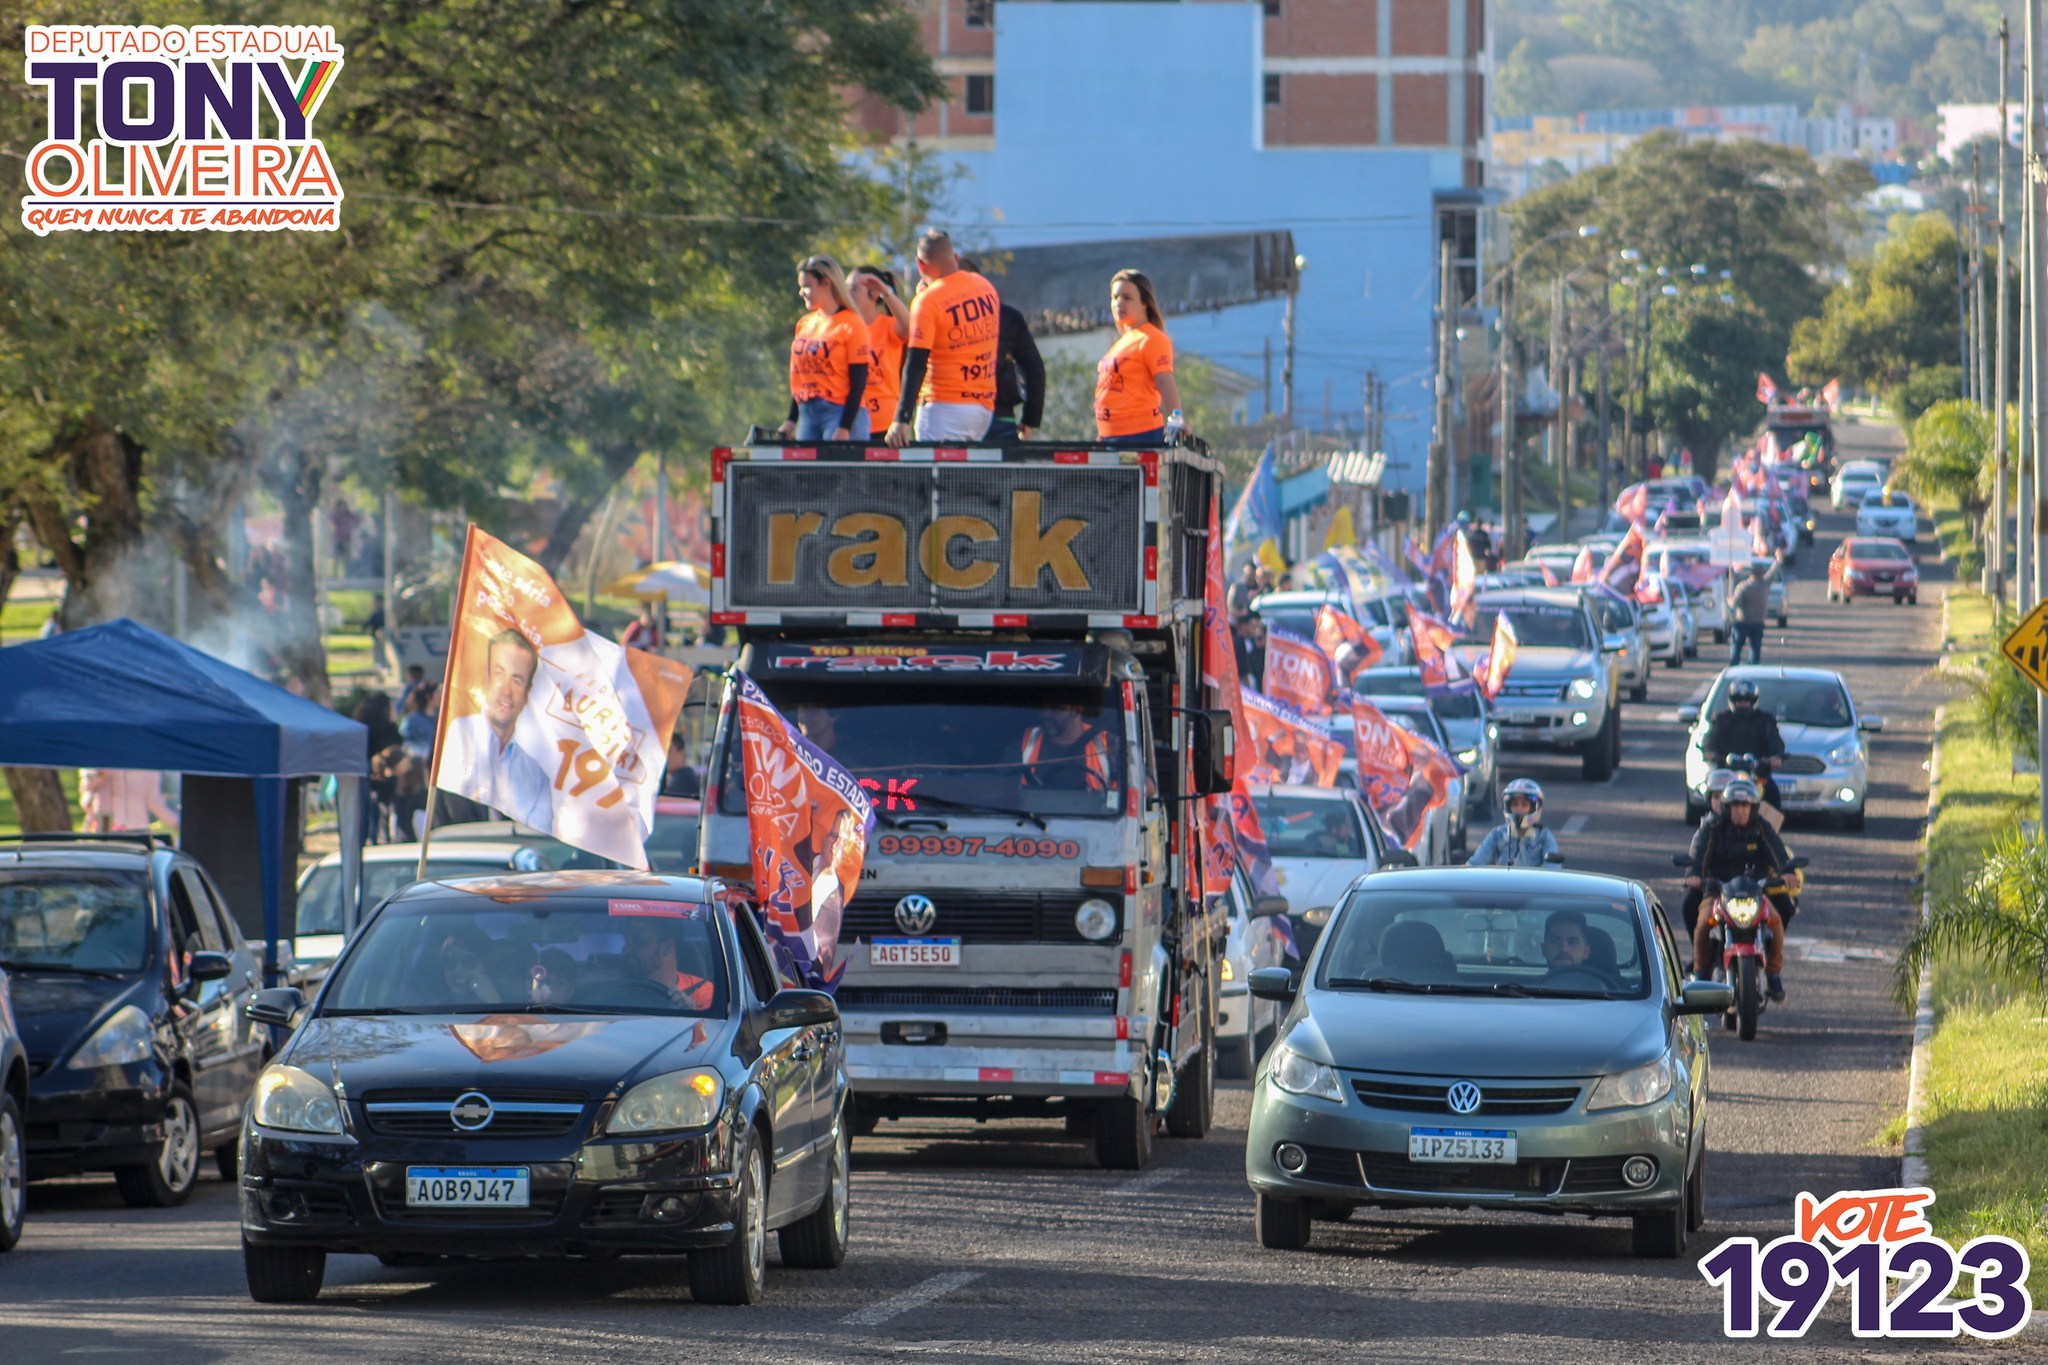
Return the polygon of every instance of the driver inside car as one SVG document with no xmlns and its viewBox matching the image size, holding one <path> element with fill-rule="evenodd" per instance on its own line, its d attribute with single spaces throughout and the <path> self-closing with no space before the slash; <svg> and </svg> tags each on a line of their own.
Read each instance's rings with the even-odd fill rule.
<svg viewBox="0 0 2048 1365">
<path fill-rule="evenodd" d="M 707 1010 L 712 1004 L 715 986 L 711 980 L 679 966 L 676 934 L 681 923 L 665 916 L 630 919 L 624 931 L 628 959 L 641 974 L 672 992 L 679 1002 L 697 1010 Z M 693 961 L 688 965 L 700 968 L 704 965 Z"/>
<path fill-rule="evenodd" d="M 1566 910 L 1553 913 L 1546 922 L 1542 948 L 1546 963 L 1553 972 L 1587 965 L 1592 949 L 1585 918 L 1576 911 Z"/>
</svg>

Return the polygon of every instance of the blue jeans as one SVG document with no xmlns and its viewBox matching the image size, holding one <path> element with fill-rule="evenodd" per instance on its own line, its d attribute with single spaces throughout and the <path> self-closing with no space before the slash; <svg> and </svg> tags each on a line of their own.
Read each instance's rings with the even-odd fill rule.
<svg viewBox="0 0 2048 1365">
<path fill-rule="evenodd" d="M 1764 623 L 1749 624 L 1737 622 L 1730 625 L 1730 646 L 1729 667 L 1739 665 L 1743 648 L 1747 642 L 1753 664 L 1760 664 L 1765 627 Z"/>
<path fill-rule="evenodd" d="M 1096 444 L 1105 447 L 1151 446 L 1163 444 L 1165 439 L 1165 428 L 1161 427 L 1138 433 L 1113 437 L 1099 437 Z"/>
<path fill-rule="evenodd" d="M 798 419 L 795 439 L 802 441 L 829 441 L 843 418 L 844 404 L 821 399 L 805 401 L 798 404 Z M 851 439 L 864 440 L 870 435 L 868 415 L 864 408 L 859 411 L 851 430 Z"/>
</svg>

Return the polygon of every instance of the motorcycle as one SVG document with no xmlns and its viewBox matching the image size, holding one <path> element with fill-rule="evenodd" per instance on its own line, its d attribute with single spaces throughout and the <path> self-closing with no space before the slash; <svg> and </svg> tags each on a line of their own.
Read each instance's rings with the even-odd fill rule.
<svg viewBox="0 0 2048 1365">
<path fill-rule="evenodd" d="M 1791 901 L 1786 883 L 1753 866 L 1740 875 L 1717 884 L 1708 881 L 1709 894 L 1703 898 L 1700 913 L 1712 927 L 1709 941 L 1719 960 L 1718 976 L 1734 988 L 1734 1005 L 1724 1016 L 1724 1026 L 1737 1032 L 1742 1041 L 1753 1040 L 1766 1005 L 1764 978 L 1771 931 L 1764 907 L 1772 896 Z M 1792 857 L 1785 870 L 1796 871 L 1807 863 L 1803 857 Z M 1683 855 L 1674 855 L 1674 865 L 1689 866 L 1691 861 Z M 1796 914 L 1796 900 L 1789 907 Z"/>
</svg>

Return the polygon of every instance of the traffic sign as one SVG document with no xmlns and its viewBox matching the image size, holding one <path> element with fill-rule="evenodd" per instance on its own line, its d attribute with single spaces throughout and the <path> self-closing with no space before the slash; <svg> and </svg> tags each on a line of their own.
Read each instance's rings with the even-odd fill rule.
<svg viewBox="0 0 2048 1365">
<path fill-rule="evenodd" d="M 2048 598 L 2033 607 L 2019 625 L 2001 643 L 2001 653 L 2039 689 L 2048 693 Z"/>
</svg>

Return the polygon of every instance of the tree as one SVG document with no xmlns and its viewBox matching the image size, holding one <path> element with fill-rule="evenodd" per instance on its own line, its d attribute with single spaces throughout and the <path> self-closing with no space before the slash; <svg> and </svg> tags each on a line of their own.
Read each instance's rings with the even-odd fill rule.
<svg viewBox="0 0 2048 1365">
<path fill-rule="evenodd" d="M 1498 74 L 1495 90 L 1496 112 L 1509 116 L 1560 112 L 1564 109 L 1556 81 L 1547 63 L 1537 56 L 1530 42 L 1525 39 L 1515 45 Z"/>
<path fill-rule="evenodd" d="M 1924 497 L 1946 496 L 1955 498 L 1968 516 L 1980 515 L 1988 501 L 1994 476 L 1989 463 L 1995 432 L 1991 417 L 1978 403 L 1950 397 L 1931 406 L 1911 421 L 1905 453 L 1894 466 L 1893 477 Z"/>
<path fill-rule="evenodd" d="M 1755 428 L 1760 413 L 1754 394 L 1757 373 L 1776 364 L 1769 331 L 1758 308 L 1730 294 L 1727 303 L 1711 287 L 1684 291 L 1678 298 L 1654 300 L 1646 411 L 1652 426 L 1693 451 L 1701 473 L 1710 478 L 1717 465 L 1717 453 L 1728 441 Z"/>
<path fill-rule="evenodd" d="M 1976 874 L 1961 888 L 1941 895 L 1932 905 L 1930 914 L 1908 938 L 1895 969 L 1894 985 L 1902 1001 L 1912 999 L 1922 967 L 1935 957 L 1968 955 L 1986 965 L 1995 975 L 2039 993 L 2048 991 L 2048 846 L 2011 828 L 2001 836 Z"/>
<path fill-rule="evenodd" d="M 1954 229 L 1941 214 L 1896 217 L 1873 256 L 1850 263 L 1848 281 L 1829 294 L 1818 316 L 1804 321 L 1794 331 L 1788 364 L 1794 382 L 1821 383 L 1838 376 L 1844 383 L 1893 392 L 1933 366 L 1956 366 L 1960 342 L 1958 306 L 1958 244 Z"/>
</svg>

